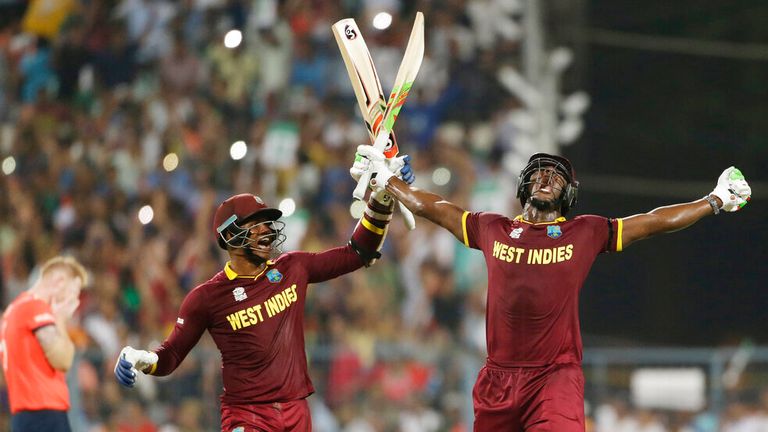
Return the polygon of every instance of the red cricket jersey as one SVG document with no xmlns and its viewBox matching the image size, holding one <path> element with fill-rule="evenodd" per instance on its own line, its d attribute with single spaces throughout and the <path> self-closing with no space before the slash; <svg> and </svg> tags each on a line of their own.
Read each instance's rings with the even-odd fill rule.
<svg viewBox="0 0 768 432">
<path fill-rule="evenodd" d="M 488 271 L 488 290 L 486 320 L 486 337 L 489 365 L 501 367 L 521 367 L 541 366 L 557 363 L 580 363 L 582 358 L 582 345 L 578 312 L 578 294 L 598 253 L 622 250 L 622 220 L 590 215 L 579 216 L 572 219 L 558 218 L 555 222 L 534 224 L 523 221 L 520 217 L 513 220 L 499 214 L 466 212 L 463 217 L 464 245 L 483 251 Z"/>
<path fill-rule="evenodd" d="M 304 343 L 303 317 L 308 284 L 328 280 L 362 267 L 362 261 L 350 246 L 331 249 L 321 253 L 293 252 L 284 254 L 274 261 L 269 261 L 265 270 L 255 277 L 237 275 L 227 264 L 224 270 L 191 291 L 183 301 L 174 330 L 157 351 L 159 361 L 152 375 L 168 375 L 178 366 L 206 330 L 210 333 L 222 355 L 224 392 L 221 399 L 225 404 L 249 404 L 271 402 L 285 402 L 304 398 L 313 393 L 314 389 L 308 374 Z"/>
<path fill-rule="evenodd" d="M 34 333 L 38 329 L 47 325 L 55 325 L 55 319 L 48 303 L 31 295 L 27 292 L 23 292 L 4 311 L 2 326 L 2 354 L 3 368 L 7 382 L 11 413 L 14 414 L 20 411 L 41 410 L 45 409 L 65 411 L 69 409 L 69 396 L 64 372 L 55 369 L 49 364 L 42 348 Z"/>
</svg>

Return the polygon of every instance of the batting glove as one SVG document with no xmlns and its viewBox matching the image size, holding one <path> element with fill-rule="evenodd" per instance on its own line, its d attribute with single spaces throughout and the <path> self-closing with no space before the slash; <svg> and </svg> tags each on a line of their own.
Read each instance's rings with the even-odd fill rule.
<svg viewBox="0 0 768 432">
<path fill-rule="evenodd" d="M 137 350 L 129 346 L 125 346 L 121 351 L 117 360 L 114 371 L 117 380 L 122 386 L 130 388 L 135 385 L 137 373 L 138 370 L 143 370 L 157 363 L 158 357 L 156 353 L 142 350 Z"/>
<path fill-rule="evenodd" d="M 734 212 L 739 210 L 745 206 L 751 199 L 751 189 L 740 170 L 732 166 L 723 171 L 723 173 L 719 176 L 717 184 L 711 194 L 718 197 L 723 202 L 721 209 L 727 212 Z"/>
<path fill-rule="evenodd" d="M 360 145 L 357 149 L 357 153 L 369 161 L 368 170 L 372 171 L 371 184 L 370 182 L 371 189 L 375 192 L 383 191 L 389 179 L 395 175 L 388 167 L 383 152 L 370 145 Z"/>
<path fill-rule="evenodd" d="M 415 175 L 410 164 L 411 157 L 408 155 L 404 155 L 389 159 L 386 159 L 387 166 L 390 171 L 396 174 L 396 176 L 409 185 L 413 183 L 415 179 Z"/>
<path fill-rule="evenodd" d="M 359 153 L 359 152 L 355 154 L 355 159 L 353 164 L 349 171 L 351 175 L 355 182 L 358 182 L 360 178 L 370 167 L 370 160 Z"/>
<path fill-rule="evenodd" d="M 383 161 L 386 169 L 408 184 L 413 184 L 415 177 L 410 162 L 411 158 L 407 155 L 386 159 L 382 152 L 369 145 L 362 145 L 358 147 L 358 151 L 355 156 L 355 161 L 350 169 L 350 173 L 355 181 L 359 181 L 361 175 L 371 169 L 372 160 Z M 381 183 L 381 179 L 377 179 L 377 182 Z M 373 169 L 377 174 L 379 170 Z"/>
</svg>

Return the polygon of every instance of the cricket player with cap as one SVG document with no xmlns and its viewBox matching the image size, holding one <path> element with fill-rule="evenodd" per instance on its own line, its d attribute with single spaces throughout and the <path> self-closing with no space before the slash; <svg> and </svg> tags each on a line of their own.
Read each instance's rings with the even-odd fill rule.
<svg viewBox="0 0 768 432">
<path fill-rule="evenodd" d="M 469 212 L 435 194 L 412 187 L 391 176 L 385 169 L 384 156 L 371 146 L 362 146 L 357 148 L 360 156 L 350 171 L 354 178 L 367 170 L 373 171 L 376 187 L 387 191 L 414 213 L 448 230 L 467 247 L 482 250 L 487 265 L 488 279 L 486 322 L 487 361 L 477 378 L 473 391 L 474 431 L 539 432 L 584 432 L 584 380 L 581 367 L 582 349 L 578 312 L 579 292 L 596 257 L 603 252 L 618 252 L 637 241 L 659 234 L 681 230 L 709 215 L 741 210 L 750 199 L 751 189 L 739 170 L 731 166 L 722 172 L 713 191 L 695 201 L 666 206 L 624 218 L 610 218 L 594 215 L 581 215 L 566 220 L 566 215 L 576 204 L 579 185 L 572 164 L 564 157 L 542 153 L 534 154 L 519 176 L 517 194 L 523 209 L 522 214 L 512 218 L 503 215 L 484 212 Z"/>
<path fill-rule="evenodd" d="M 355 228 L 347 245 L 316 253 L 300 251 L 281 253 L 280 246 L 285 240 L 281 211 L 267 206 L 259 197 L 249 194 L 234 195 L 221 203 L 214 215 L 213 232 L 219 246 L 228 252 L 229 260 L 221 271 L 191 291 L 182 302 L 175 327 L 169 337 L 154 351 L 139 350 L 128 346 L 121 351 L 114 370 L 118 383 L 133 388 L 138 370 L 148 375 L 163 376 L 173 373 L 207 329 L 221 353 L 224 390 L 221 399 L 221 430 L 229 432 L 279 431 L 311 431 L 310 412 L 306 398 L 315 391 L 308 372 L 304 343 L 303 319 L 308 284 L 322 282 L 370 265 L 377 260 L 392 216 L 394 202 L 383 190 L 371 194 L 364 213 Z M 382 166 L 391 174 L 398 176 L 407 184 L 414 180 L 408 156 L 393 158 Z"/>
</svg>

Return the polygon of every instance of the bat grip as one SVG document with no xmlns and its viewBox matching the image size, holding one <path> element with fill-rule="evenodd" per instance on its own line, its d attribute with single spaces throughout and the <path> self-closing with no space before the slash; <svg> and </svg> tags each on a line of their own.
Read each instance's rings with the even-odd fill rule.
<svg viewBox="0 0 768 432">
<path fill-rule="evenodd" d="M 406 226 L 409 230 L 413 230 L 415 227 L 415 218 L 413 214 L 402 202 L 398 201 L 398 205 L 404 222 Z"/>
<path fill-rule="evenodd" d="M 365 193 L 371 178 L 371 171 L 367 171 L 362 173 L 355 188 L 353 192 L 353 197 L 358 200 L 363 200 L 365 196 Z"/>
</svg>

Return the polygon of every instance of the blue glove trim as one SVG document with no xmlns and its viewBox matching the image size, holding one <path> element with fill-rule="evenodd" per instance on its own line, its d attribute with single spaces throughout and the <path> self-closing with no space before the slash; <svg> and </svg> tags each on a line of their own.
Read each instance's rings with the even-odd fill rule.
<svg viewBox="0 0 768 432">
<path fill-rule="evenodd" d="M 400 171 L 403 181 L 410 185 L 414 182 L 415 178 L 415 174 L 414 174 L 410 164 L 411 157 L 409 155 L 405 155 L 403 158 L 404 165 Z"/>
<path fill-rule="evenodd" d="M 114 372 L 118 383 L 125 387 L 131 388 L 135 385 L 136 379 L 135 373 L 131 370 L 132 366 L 130 362 L 122 358 L 119 358 L 116 366 Z"/>
</svg>

